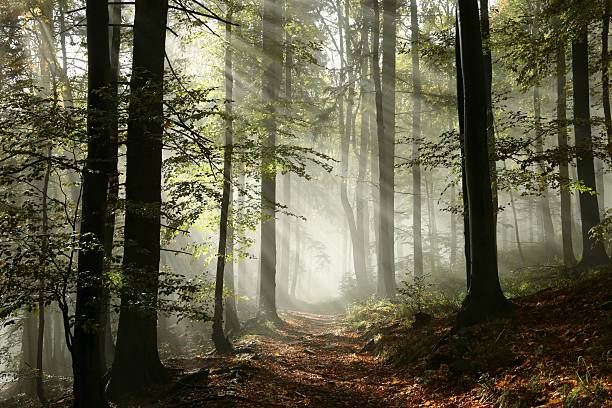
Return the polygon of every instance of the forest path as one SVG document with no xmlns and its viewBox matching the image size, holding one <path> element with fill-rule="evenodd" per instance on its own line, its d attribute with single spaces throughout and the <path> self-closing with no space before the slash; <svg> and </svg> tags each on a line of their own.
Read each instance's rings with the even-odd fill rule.
<svg viewBox="0 0 612 408">
<path fill-rule="evenodd" d="M 286 312 L 280 315 L 284 325 L 261 327 L 242 337 L 236 345 L 237 355 L 230 357 L 203 357 L 198 366 L 209 368 L 208 385 L 205 392 L 194 388 L 192 391 L 177 393 L 160 405 L 166 407 L 190 406 L 287 407 L 305 406 L 314 407 L 384 407 L 395 406 L 392 400 L 398 401 L 400 394 L 407 394 L 412 386 L 393 376 L 393 370 L 370 354 L 360 352 L 364 342 L 347 326 L 340 315 L 323 315 L 295 312 Z"/>
</svg>

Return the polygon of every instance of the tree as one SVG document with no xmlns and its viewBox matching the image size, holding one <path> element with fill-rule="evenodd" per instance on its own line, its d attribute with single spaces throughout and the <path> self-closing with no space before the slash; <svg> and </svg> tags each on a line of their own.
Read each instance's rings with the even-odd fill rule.
<svg viewBox="0 0 612 408">
<path fill-rule="evenodd" d="M 494 203 L 495 215 L 497 219 L 498 206 L 499 198 L 498 200 L 497 181 L 496 154 L 495 149 L 496 140 L 495 131 L 495 120 L 492 99 L 492 92 L 493 70 L 489 12 L 489 0 L 479 0 L 480 10 L 480 20 L 481 34 L 483 43 L 485 70 L 486 75 L 487 119 L 488 148 L 490 154 L 489 163 L 492 185 L 492 191 Z"/>
<path fill-rule="evenodd" d="M 569 186 L 569 157 L 568 153 L 567 108 L 567 91 L 566 87 L 567 83 L 566 74 L 567 69 L 566 58 L 566 44 L 562 41 L 558 46 L 556 52 L 556 85 L 557 95 L 556 112 L 558 125 L 557 136 L 559 148 L 563 157 L 559 165 L 559 175 L 561 179 L 560 187 L 561 225 L 563 254 L 564 264 L 566 268 L 575 265 L 576 261 L 573 250 L 572 235 L 572 223 L 571 197 Z"/>
<path fill-rule="evenodd" d="M 359 232 L 357 220 L 348 196 L 348 176 L 350 141 L 351 140 L 353 116 L 354 84 L 353 50 L 350 31 L 349 18 L 349 2 L 345 0 L 344 3 L 337 1 L 338 27 L 340 36 L 339 50 L 341 57 L 341 62 L 339 84 L 343 91 L 338 93 L 338 126 L 340 135 L 341 169 L 340 197 L 343 209 L 347 220 L 352 247 L 352 256 L 358 292 L 364 294 L 367 286 L 367 278 L 365 272 L 365 255 L 363 237 Z M 348 94 L 345 99 L 344 88 L 348 88 Z M 346 106 L 344 104 L 346 98 Z"/>
<path fill-rule="evenodd" d="M 476 0 L 458 0 L 459 42 L 463 82 L 464 106 L 464 126 L 465 172 L 469 212 L 469 246 L 473 249 L 478 248 L 478 256 L 471 257 L 469 290 L 458 316 L 459 325 L 468 325 L 496 316 L 505 310 L 508 304 L 502 292 L 498 276 L 495 219 L 495 210 L 493 206 L 487 137 L 487 89 L 480 30 L 478 9 Z"/>
<path fill-rule="evenodd" d="M 106 93 L 110 88 L 110 63 L 108 43 L 108 10 L 106 1 L 98 0 L 88 0 L 86 4 L 88 60 L 88 116 L 87 131 L 88 137 L 87 160 L 83 173 L 83 196 L 80 251 L 78 261 L 75 323 L 73 344 L 74 408 L 86 408 L 107 407 L 104 392 L 103 376 L 105 372 L 102 311 L 104 260 L 103 244 L 105 239 L 105 229 L 108 181 L 108 173 L 110 129 L 108 125 L 109 103 Z"/>
<path fill-rule="evenodd" d="M 414 102 L 412 122 L 412 157 L 415 162 L 419 157 L 419 144 L 421 136 L 421 109 L 422 103 L 420 70 L 419 43 L 418 7 L 416 0 L 411 0 L 411 32 L 412 54 L 413 96 Z M 414 276 L 419 278 L 423 276 L 422 222 L 421 169 L 419 164 L 415 163 L 412 170 L 413 188 L 413 238 L 414 260 Z"/>
<path fill-rule="evenodd" d="M 157 348 L 157 299 L 160 253 L 161 169 L 162 162 L 163 108 L 163 80 L 165 56 L 165 37 L 168 6 L 167 1 L 136 0 L 135 7 L 133 55 L 127 142 L 125 238 L 123 265 L 124 284 L 121 295 L 121 304 L 115 356 L 108 391 L 109 397 L 120 398 L 154 384 L 166 382 L 167 374 L 160 360 Z"/>
<path fill-rule="evenodd" d="M 226 53 L 225 58 L 225 81 L 226 103 L 226 120 L 222 195 L 219 234 L 219 241 L 217 259 L 215 289 L 215 300 L 212 330 L 212 339 L 217 353 L 226 353 L 231 352 L 233 348 L 223 329 L 223 309 L 224 275 L 226 271 L 226 263 L 228 244 L 228 224 L 232 184 L 232 161 L 233 139 L 233 111 L 232 107 L 233 87 L 232 55 L 231 46 L 231 22 L 232 16 L 231 5 L 229 5 L 230 10 L 227 14 L 227 21 L 225 25 Z"/>
<path fill-rule="evenodd" d="M 382 50 L 383 54 L 382 88 L 384 119 L 383 126 L 384 132 L 378 134 L 379 163 L 380 207 L 379 211 L 380 219 L 378 273 L 382 276 L 383 282 L 384 296 L 390 298 L 395 296 L 396 287 L 395 276 L 394 203 L 395 139 L 395 92 L 396 76 L 397 18 L 397 0 L 383 0 L 383 9 L 384 13 Z"/>
<path fill-rule="evenodd" d="M 263 42 L 264 68 L 262 82 L 262 101 L 265 108 L 263 126 L 265 134 L 262 141 L 261 148 L 261 249 L 260 257 L 261 273 L 260 279 L 259 317 L 265 320 L 279 320 L 276 308 L 276 222 L 275 217 L 276 195 L 276 163 L 275 156 L 277 125 L 275 115 L 277 111 L 276 105 L 280 90 L 280 79 L 282 75 L 281 18 L 281 0 L 263 0 Z"/>
<path fill-rule="evenodd" d="M 592 191 L 581 191 L 579 196 L 582 225 L 583 255 L 578 266 L 583 269 L 605 265 L 609 262 L 602 242 L 595 242 L 590 239 L 590 233 L 592 228 L 599 224 L 600 220 L 599 206 L 596 195 L 590 193 L 596 191 L 594 162 L 593 158 L 589 94 L 589 76 L 588 37 L 587 28 L 583 26 L 572 44 L 573 97 L 574 103 L 574 128 L 577 153 L 577 167 L 578 177 L 587 189 Z"/>
</svg>

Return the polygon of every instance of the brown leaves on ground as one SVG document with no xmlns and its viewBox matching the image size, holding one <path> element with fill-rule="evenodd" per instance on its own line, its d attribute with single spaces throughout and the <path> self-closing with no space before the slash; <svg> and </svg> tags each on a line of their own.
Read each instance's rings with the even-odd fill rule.
<svg viewBox="0 0 612 408">
<path fill-rule="evenodd" d="M 408 322 L 393 322 L 378 335 L 360 336 L 343 323 L 342 317 L 289 312 L 282 314 L 283 325 L 262 326 L 253 334 L 243 336 L 236 346 L 237 354 L 230 357 L 205 356 L 194 360 L 179 362 L 183 366 L 190 365 L 191 374 L 182 380 L 184 386 L 165 396 L 154 405 L 168 408 L 212 406 L 245 407 L 473 407 L 529 407 L 542 406 L 593 407 L 612 406 L 612 313 L 610 305 L 612 278 L 609 273 L 567 289 L 550 289 L 516 301 L 517 311 L 510 317 L 450 334 L 453 319 L 436 319 L 424 327 L 412 328 Z M 365 345 L 375 338 L 375 354 L 363 351 Z"/>
</svg>

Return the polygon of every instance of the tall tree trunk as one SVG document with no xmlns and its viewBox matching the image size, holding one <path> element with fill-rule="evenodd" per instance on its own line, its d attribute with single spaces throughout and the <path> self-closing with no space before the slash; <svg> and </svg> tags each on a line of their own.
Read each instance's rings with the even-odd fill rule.
<svg viewBox="0 0 612 408">
<path fill-rule="evenodd" d="M 38 332 L 37 347 L 36 370 L 36 385 L 37 397 L 42 404 L 46 403 L 43 381 L 44 377 L 43 366 L 44 349 L 50 347 L 49 343 L 45 344 L 45 322 L 46 312 L 45 287 L 44 279 L 39 282 L 40 287 L 38 303 Z M 45 259 L 48 249 L 49 239 L 48 241 L 49 224 L 48 205 L 50 176 L 52 169 L 51 158 L 52 150 L 49 146 L 46 153 L 47 159 L 46 168 L 41 189 L 42 197 L 42 226 L 41 230 L 42 236 L 42 255 L 40 267 L 44 269 L 49 260 Z"/>
<path fill-rule="evenodd" d="M 420 69 L 420 57 L 418 11 L 417 0 L 411 0 L 411 43 L 413 87 L 412 135 L 412 158 L 415 162 L 419 157 L 419 147 L 421 136 L 421 115 L 422 103 Z M 420 165 L 415 163 L 412 170 L 413 214 L 413 223 L 414 275 L 416 279 L 422 277 L 424 272 L 423 263 L 422 234 L 422 220 L 421 169 Z"/>
<path fill-rule="evenodd" d="M 285 61 L 284 65 L 285 81 L 285 102 L 288 116 L 291 112 L 291 105 L 293 97 L 293 67 L 294 63 L 293 50 L 293 39 L 290 30 L 290 25 L 293 19 L 291 4 L 292 0 L 285 0 Z M 281 244 L 281 255 L 280 259 L 281 267 L 281 272 L 279 282 L 279 294 L 285 299 L 289 293 L 289 279 L 290 263 L 292 218 L 288 216 L 284 218 L 283 238 Z M 283 192 L 283 200 L 285 205 L 289 208 L 291 199 L 291 174 L 289 171 L 285 176 L 283 182 L 284 191 Z"/>
<path fill-rule="evenodd" d="M 395 101 L 397 32 L 397 0 L 383 0 L 383 35 L 382 48 L 383 54 L 382 87 L 384 119 L 384 133 L 379 135 L 379 167 L 380 201 L 379 270 L 383 277 L 384 285 L 384 297 L 393 298 L 396 292 L 395 267 L 394 213 L 395 209 L 394 200 L 395 126 Z"/>
<path fill-rule="evenodd" d="M 228 224 L 232 185 L 232 161 L 233 139 L 233 108 L 232 104 L 233 94 L 233 81 L 231 39 L 231 29 L 232 11 L 230 4 L 226 18 L 225 31 L 226 48 L 225 53 L 225 82 L 226 104 L 225 108 L 226 118 L 222 198 L 216 271 L 214 313 L 212 327 L 212 340 L 218 353 L 229 353 L 234 349 L 224 332 L 223 323 L 224 276 L 226 269 L 226 264 L 228 240 Z"/>
<path fill-rule="evenodd" d="M 378 22 L 374 17 L 374 9 L 369 10 L 369 26 L 372 40 L 371 41 L 372 47 L 370 55 L 370 79 L 372 90 L 370 95 L 369 102 L 371 109 L 369 117 L 370 133 L 370 190 L 372 206 L 372 223 L 371 227 L 374 234 L 374 245 L 372 245 L 374 260 L 374 273 L 376 276 L 376 294 L 383 294 L 383 283 L 381 275 L 378 272 L 378 246 L 380 229 L 379 224 L 380 219 L 379 212 L 379 188 L 378 184 L 379 174 L 378 140 L 379 126 L 379 120 L 382 121 L 382 108 L 379 113 L 378 106 L 378 96 L 377 88 L 381 91 L 379 57 L 380 28 Z M 380 106 L 382 107 L 382 94 L 380 94 Z M 378 87 L 375 82 L 378 81 Z"/>
<path fill-rule="evenodd" d="M 499 314 L 508 306 L 500 286 L 498 274 L 495 223 L 495 212 L 493 201 L 489 162 L 486 113 L 487 90 L 485 66 L 483 59 L 481 35 L 479 31 L 478 7 L 475 0 L 459 0 L 459 23 L 461 58 L 462 63 L 465 117 L 464 121 L 465 131 L 465 165 L 466 169 L 470 230 L 470 248 L 478 248 L 479 256 L 471 258 L 470 287 L 458 317 L 459 325 L 468 325 Z"/>
<path fill-rule="evenodd" d="M 493 200 L 496 220 L 499 204 L 497 186 L 497 179 L 496 156 L 495 144 L 496 142 L 494 116 L 492 101 L 492 87 L 493 71 L 492 56 L 490 40 L 489 0 L 479 0 L 480 8 L 480 23 L 483 46 L 484 59 L 486 78 L 486 87 L 487 127 L 488 147 L 490 156 L 489 163 L 491 177 Z"/>
<path fill-rule="evenodd" d="M 602 0 L 604 8 L 602 22 L 602 32 L 601 37 L 602 43 L 601 48 L 602 70 L 602 96 L 607 138 L 608 145 L 612 145 L 612 116 L 610 102 L 610 83 L 609 66 L 610 62 L 609 43 L 610 20 L 611 16 L 611 0 Z"/>
<path fill-rule="evenodd" d="M 263 33 L 264 67 L 262 86 L 263 103 L 265 107 L 264 127 L 266 134 L 262 143 L 261 182 L 261 209 L 262 213 L 261 234 L 261 265 L 259 315 L 264 320 L 279 320 L 276 307 L 276 223 L 275 216 L 276 194 L 276 163 L 275 156 L 277 125 L 275 116 L 277 112 L 276 106 L 280 90 L 280 79 L 282 75 L 281 18 L 281 0 L 263 0 Z"/>
<path fill-rule="evenodd" d="M 228 158 L 230 159 L 229 172 L 230 178 L 229 187 L 230 189 L 228 214 L 236 213 L 232 210 L 234 206 L 233 184 L 230 179 L 234 177 L 231 162 L 233 150 L 233 123 L 234 85 L 232 35 L 232 23 L 233 15 L 231 5 L 228 13 L 226 27 L 225 81 L 226 93 L 226 112 L 227 116 L 226 123 L 226 149 L 229 149 L 229 154 Z M 236 305 L 234 266 L 235 262 L 234 245 L 235 238 L 234 217 L 229 217 L 227 228 L 227 246 L 226 255 L 229 254 L 229 262 L 225 266 L 225 277 L 224 284 L 230 295 L 226 297 L 225 306 L 225 332 L 229 334 L 238 332 L 240 329 L 240 323 L 237 312 Z M 226 170 L 224 161 L 224 178 Z M 224 179 L 224 189 L 226 181 L 228 180 Z"/>
<path fill-rule="evenodd" d="M 455 210 L 455 206 L 457 202 L 457 192 L 454 182 L 451 186 L 451 195 L 450 202 L 451 206 L 450 221 L 450 246 L 449 268 L 453 272 L 457 262 L 457 214 Z M 454 85 L 452 71 L 450 71 L 448 79 L 448 90 L 449 98 L 454 95 L 453 86 Z M 451 108 L 448 115 L 448 130 L 454 134 L 453 112 Z"/>
<path fill-rule="evenodd" d="M 110 151 L 111 161 L 110 166 L 105 239 L 104 246 L 106 265 L 107 274 L 112 269 L 115 228 L 116 214 L 119 208 L 119 184 L 118 161 L 119 136 L 118 97 L 118 85 L 120 74 L 120 56 L 122 12 L 120 4 L 110 4 L 109 9 L 109 49 L 111 80 L 111 86 L 108 92 L 111 104 L 110 113 Z M 103 301 L 104 341 L 106 367 L 110 368 L 114 357 L 114 343 L 111 331 L 110 292 L 106 289 Z"/>
<path fill-rule="evenodd" d="M 368 152 L 370 133 L 370 110 L 368 94 L 368 70 L 369 42 L 368 23 L 369 21 L 367 0 L 361 0 L 361 12 L 362 24 L 360 36 L 361 45 L 359 65 L 360 69 L 360 138 L 358 158 L 358 170 L 356 190 L 356 217 L 357 235 L 360 242 L 359 249 L 363 251 L 363 271 L 368 287 L 370 281 L 367 275 L 367 268 L 369 256 L 369 218 L 367 212 L 367 201 L 365 196 L 367 168 Z"/>
<path fill-rule="evenodd" d="M 378 234 L 376 238 L 377 246 L 377 291 L 379 296 L 385 296 L 385 287 L 384 272 L 381 266 L 383 262 L 380 241 L 381 243 L 382 220 L 384 212 L 380 198 L 382 195 L 382 187 L 380 183 L 382 168 L 382 160 L 380 154 L 381 149 L 380 142 L 385 136 L 385 126 L 383 104 L 383 93 L 380 72 L 380 54 L 379 50 L 380 38 L 380 9 L 378 0 L 372 0 L 373 17 L 372 22 L 372 74 L 375 92 L 376 122 L 377 148 L 378 146 L 377 168 L 379 175 L 378 181 L 379 185 L 379 193 L 377 197 L 378 201 L 375 205 L 378 224 L 376 230 Z"/>
<path fill-rule="evenodd" d="M 348 189 L 348 174 L 350 139 L 351 137 L 351 118 L 353 115 L 353 100 L 354 88 L 351 82 L 353 82 L 352 65 L 352 52 L 350 33 L 348 32 L 349 26 L 347 22 L 348 16 L 344 16 L 342 4 L 338 1 L 337 5 L 338 17 L 338 26 L 340 30 L 340 49 L 341 53 L 345 54 L 346 58 L 342 58 L 340 78 L 340 86 L 345 86 L 346 76 L 347 69 L 349 73 L 349 86 L 348 96 L 346 99 L 346 116 L 344 113 L 344 101 L 343 92 L 338 95 L 339 115 L 339 129 L 341 136 L 341 173 L 342 177 L 340 189 L 341 202 L 347 219 L 353 251 L 353 265 L 357 284 L 357 288 L 360 295 L 365 294 L 367 286 L 367 277 L 365 271 L 365 257 L 363 237 L 358 235 L 358 228 L 356 218 L 349 200 Z M 348 7 L 344 7 L 344 12 L 348 12 Z M 344 34 L 342 34 L 342 27 L 344 27 Z"/>
<path fill-rule="evenodd" d="M 160 252 L 161 173 L 162 163 L 163 107 L 163 78 L 165 58 L 165 45 L 168 5 L 167 1 L 136 0 L 135 9 L 132 73 L 127 142 L 125 238 L 123 265 L 124 278 L 115 356 L 107 395 L 118 399 L 156 384 L 167 381 L 168 375 L 160 360 L 157 347 L 157 306 Z"/>
<path fill-rule="evenodd" d="M 105 365 L 102 357 L 104 353 L 102 312 L 104 291 L 103 283 L 104 265 L 104 250 L 99 246 L 104 244 L 108 186 L 108 172 L 110 131 L 108 123 L 108 116 L 111 107 L 105 94 L 111 86 L 110 63 L 108 43 L 108 10 L 106 1 L 98 0 L 90 0 L 86 2 L 88 62 L 88 148 L 87 159 L 83 173 L 83 187 L 80 254 L 78 260 L 76 306 L 73 350 L 74 408 L 86 408 L 107 407 L 104 392 L 103 376 L 105 372 Z"/>
<path fill-rule="evenodd" d="M 575 140 L 578 158 L 577 163 L 578 177 L 586 187 L 596 191 L 594 163 L 593 159 L 589 95 L 588 46 L 588 37 L 586 28 L 584 28 L 572 44 L 572 57 Z M 599 208 L 596 195 L 592 195 L 591 192 L 581 192 L 579 196 L 582 225 L 583 254 L 579 266 L 583 269 L 608 264 L 609 261 L 605 252 L 602 242 L 595 242 L 591 240 L 589 235 L 592 228 L 599 224 L 600 220 Z"/>
<path fill-rule="evenodd" d="M 462 189 L 463 209 L 464 239 L 464 248 L 466 272 L 466 285 L 469 290 L 471 277 L 471 259 L 469 211 L 466 170 L 465 137 L 465 96 L 463 79 L 463 75 L 460 34 L 458 16 L 458 10 L 455 25 L 455 57 L 457 88 L 457 103 L 459 130 L 459 134 L 461 150 L 461 171 Z"/>
<path fill-rule="evenodd" d="M 555 242 L 555 236 L 548 194 L 548 186 L 544 183 L 542 186 L 541 196 L 539 197 L 540 211 L 543 224 L 544 241 L 547 255 L 552 258 L 557 254 L 557 246 Z M 543 154 L 544 148 L 544 139 L 545 135 L 542 129 L 541 118 L 541 100 L 539 87 L 536 85 L 533 90 L 533 99 L 534 109 L 536 149 L 539 154 Z M 544 163 L 540 161 L 540 168 L 543 173 L 545 170 Z"/>
<path fill-rule="evenodd" d="M 571 206 L 571 198 L 569 184 L 570 180 L 569 173 L 568 138 L 567 123 L 567 92 L 566 87 L 567 83 L 566 74 L 567 70 L 565 44 L 560 44 L 556 52 L 556 70 L 557 104 L 556 111 L 558 126 L 557 136 L 558 140 L 558 146 L 564 156 L 559 165 L 559 173 L 561 180 L 560 189 L 561 223 L 561 227 L 563 247 L 563 257 L 565 267 L 572 267 L 577 263 L 574 255 L 572 239 L 572 228 L 573 220 Z"/>
</svg>

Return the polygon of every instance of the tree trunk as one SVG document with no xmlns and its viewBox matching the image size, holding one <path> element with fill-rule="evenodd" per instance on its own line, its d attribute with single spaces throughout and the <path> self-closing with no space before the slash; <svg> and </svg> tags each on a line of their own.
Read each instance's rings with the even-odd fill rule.
<svg viewBox="0 0 612 408">
<path fill-rule="evenodd" d="M 286 0 L 285 5 L 285 61 L 284 65 L 285 79 L 285 101 L 288 117 L 291 113 L 291 105 L 293 97 L 293 71 L 294 60 L 293 55 L 292 34 L 289 30 L 289 25 L 293 18 L 291 10 L 291 0 Z M 290 267 L 291 237 L 292 217 L 286 216 L 284 219 L 283 238 L 281 244 L 281 271 L 279 283 L 279 294 L 285 299 L 289 294 L 289 275 Z M 285 176 L 283 181 L 284 193 L 283 201 L 286 206 L 290 208 L 291 196 L 291 174 L 289 171 Z"/>
<path fill-rule="evenodd" d="M 479 0 L 480 6 L 480 20 L 481 34 L 482 38 L 486 78 L 487 135 L 488 139 L 488 148 L 490 156 L 489 163 L 491 178 L 493 199 L 495 214 L 495 220 L 497 217 L 499 203 L 497 187 L 497 179 L 496 156 L 495 144 L 496 142 L 494 116 L 492 101 L 492 79 L 493 71 L 492 56 L 490 40 L 489 0 Z"/>
<path fill-rule="evenodd" d="M 223 323 L 224 275 L 226 271 L 226 264 L 228 240 L 228 224 L 232 185 L 232 161 L 233 139 L 233 108 L 232 104 L 233 94 L 233 83 L 231 37 L 231 23 L 232 17 L 231 6 L 227 6 L 231 9 L 227 14 L 225 26 L 225 38 L 226 42 L 225 61 L 226 121 L 222 195 L 219 237 L 216 271 L 214 313 L 212 327 L 212 339 L 217 353 L 224 354 L 231 352 L 233 348 L 228 338 L 224 332 Z"/>
<path fill-rule="evenodd" d="M 168 375 L 160 360 L 157 347 L 157 305 L 160 253 L 161 169 L 162 163 L 163 109 L 163 78 L 165 58 L 165 39 L 168 5 L 166 1 L 137 0 L 135 6 L 133 58 L 127 142 L 125 238 L 123 265 L 124 269 L 124 288 L 121 295 L 121 304 L 115 356 L 108 391 L 110 397 L 120 399 L 155 384 L 167 382 Z"/>
<path fill-rule="evenodd" d="M 380 135 L 384 133 L 384 117 L 382 101 L 382 88 L 380 74 L 380 56 L 379 52 L 380 36 L 380 14 L 378 0 L 371 0 L 372 10 L 370 14 L 371 21 L 370 25 L 372 34 L 371 71 L 372 82 L 374 86 L 373 101 L 374 108 L 370 118 L 371 148 L 371 187 L 373 214 L 373 229 L 375 237 L 375 243 L 374 247 L 376 263 L 377 289 L 377 294 L 381 297 L 384 293 L 384 282 L 378 266 L 381 263 L 378 243 L 380 242 L 380 205 L 379 201 L 380 195 L 379 176 L 380 158 L 378 154 L 378 140 Z"/>
<path fill-rule="evenodd" d="M 367 267 L 369 264 L 369 217 L 367 213 L 368 206 L 365 194 L 366 184 L 368 152 L 370 133 L 370 110 L 368 94 L 368 67 L 369 45 L 368 24 L 369 20 L 368 15 L 368 7 L 367 0 L 361 0 L 361 9 L 362 25 L 360 35 L 361 45 L 359 65 L 360 69 L 360 138 L 358 158 L 358 170 L 356 190 L 356 217 L 357 235 L 360 242 L 359 249 L 363 250 L 363 271 L 368 287 L 370 280 L 367 274 Z"/>
<path fill-rule="evenodd" d="M 353 108 L 353 86 L 349 84 L 349 94 L 347 98 L 346 116 L 344 113 L 344 100 L 343 93 L 339 94 L 338 99 L 339 113 L 338 118 L 339 130 L 341 138 L 340 142 L 341 158 L 341 177 L 340 196 L 342 205 L 347 219 L 353 251 L 353 265 L 357 284 L 357 288 L 360 295 L 365 294 L 367 286 L 367 279 L 365 271 L 365 255 L 364 250 L 363 237 L 358 235 L 358 228 L 356 218 L 349 200 L 348 189 L 348 176 L 349 154 L 351 131 L 351 120 Z M 342 11 L 341 3 L 337 2 L 338 22 L 338 26 L 340 30 L 340 52 L 346 55 L 346 59 L 341 57 L 340 86 L 345 86 L 346 76 L 346 70 L 352 71 L 352 54 L 350 38 L 348 31 L 347 16 L 343 16 Z M 353 82 L 353 75 L 349 74 L 349 83 Z M 344 27 L 344 36 L 342 33 L 342 27 Z M 344 11 L 348 11 L 346 7 Z M 344 63 L 345 59 L 348 63 Z"/>
<path fill-rule="evenodd" d="M 612 116 L 610 104 L 610 89 L 609 66 L 610 59 L 609 48 L 610 9 L 611 5 L 609 0 L 603 0 L 603 6 L 604 6 L 602 22 L 601 50 L 602 68 L 602 99 L 608 146 L 608 150 L 612 155 Z M 600 208 L 601 214 L 605 214 L 605 182 L 604 178 L 605 170 L 605 164 L 602 160 L 598 160 L 600 169 L 598 171 L 600 186 L 598 191 L 600 200 Z"/>
<path fill-rule="evenodd" d="M 470 281 L 469 290 L 458 317 L 459 325 L 467 325 L 494 317 L 506 309 L 507 303 L 501 289 L 498 276 L 495 219 L 490 173 L 487 131 L 487 90 L 485 66 L 483 59 L 481 36 L 479 31 L 478 8 L 475 0 L 459 0 L 459 23 L 461 58 L 462 65 L 465 115 L 464 123 L 465 129 L 465 165 L 469 212 L 470 234 L 470 248 L 478 248 L 479 256 L 471 258 Z"/>
<path fill-rule="evenodd" d="M 394 179 L 395 147 L 395 101 L 397 32 L 397 0 L 383 0 L 383 34 L 382 49 L 383 53 L 382 90 L 383 101 L 382 106 L 384 112 L 383 133 L 378 135 L 379 161 L 380 207 L 380 223 L 378 268 L 384 283 L 384 296 L 388 298 L 394 298 L 396 290 L 395 271 L 394 208 Z"/>
<path fill-rule="evenodd" d="M 261 252 L 260 256 L 261 268 L 260 284 L 259 317 L 265 320 L 279 321 L 276 306 L 276 222 L 275 217 L 276 195 L 276 164 L 275 155 L 277 126 L 276 117 L 277 109 L 276 105 L 280 90 L 280 79 L 282 75 L 281 18 L 281 0 L 264 0 L 263 17 L 263 41 L 264 61 L 265 65 L 262 82 L 262 92 L 265 109 L 264 127 L 266 132 L 262 145 L 261 180 L 261 210 L 262 214 L 261 233 Z"/>
<path fill-rule="evenodd" d="M 411 0 L 411 40 L 412 48 L 411 52 L 412 58 L 413 92 L 412 131 L 412 158 L 415 162 L 419 157 L 419 147 L 421 135 L 421 113 L 422 103 L 420 69 L 420 57 L 418 15 L 418 8 L 416 0 Z M 413 214 L 414 270 L 414 275 L 416 279 L 422 277 L 424 272 L 423 263 L 422 234 L 422 221 L 421 170 L 420 165 L 415 163 L 412 170 Z"/>
<path fill-rule="evenodd" d="M 111 87 L 110 63 L 108 43 L 108 10 L 106 1 L 90 0 L 86 4 L 88 61 L 88 148 L 87 159 L 83 173 L 83 185 L 80 253 L 78 260 L 76 306 L 73 350 L 74 408 L 92 408 L 108 406 L 105 399 L 103 377 L 105 369 L 102 357 L 104 353 L 102 311 L 104 260 L 104 252 L 100 247 L 104 242 L 108 187 L 110 131 L 107 118 L 111 108 L 104 93 Z"/>
<path fill-rule="evenodd" d="M 548 194 L 548 187 L 545 182 L 542 186 L 541 196 L 539 197 L 540 211 L 543 223 L 544 242 L 547 256 L 551 258 L 557 254 L 557 246 L 555 242 L 555 236 Z M 535 123 L 536 150 L 539 154 L 543 154 L 544 148 L 544 132 L 542 131 L 541 116 L 541 103 L 540 90 L 538 86 L 535 86 L 533 92 L 534 113 Z M 540 161 L 540 168 L 543 173 L 545 170 L 544 163 Z"/>
<path fill-rule="evenodd" d="M 24 313 L 22 321 L 22 328 L 21 351 L 19 366 L 19 373 L 18 388 L 19 392 L 31 397 L 36 397 L 36 377 L 33 368 L 36 367 L 37 345 L 36 341 L 37 337 L 37 323 L 33 313 L 28 311 Z"/>
<path fill-rule="evenodd" d="M 566 70 L 567 72 L 566 59 L 565 44 L 561 44 L 557 49 L 556 54 L 556 71 L 557 105 L 556 109 L 558 128 L 557 134 L 558 140 L 558 145 L 563 155 L 563 159 L 560 163 L 559 168 L 559 173 L 561 180 L 560 188 L 561 222 L 561 227 L 563 247 L 563 256 L 565 268 L 575 266 L 576 261 L 573 249 L 572 236 L 572 228 L 573 220 L 571 206 L 571 198 L 569 184 L 570 180 L 569 173 L 568 139 L 567 122 L 567 109 Z"/>
<path fill-rule="evenodd" d="M 111 80 L 111 86 L 108 92 L 111 104 L 110 113 L 110 150 L 111 162 L 110 166 L 106 223 L 104 250 L 106 263 L 106 273 L 110 272 L 113 262 L 113 255 L 116 214 L 119 208 L 119 184 L 118 161 L 119 136 L 118 109 L 118 85 L 120 74 L 120 59 L 121 31 L 122 12 L 120 4 L 112 4 L 108 6 L 109 12 L 109 49 Z M 103 311 L 104 333 L 105 363 L 107 368 L 111 367 L 114 357 L 114 343 L 111 331 L 110 291 L 106 290 L 103 300 Z"/>
<path fill-rule="evenodd" d="M 434 199 L 433 169 L 425 178 L 428 212 L 428 227 L 430 251 L 430 263 L 432 275 L 436 273 L 438 269 L 438 261 L 439 257 L 438 246 L 437 228 Z"/>
<path fill-rule="evenodd" d="M 464 248 L 466 272 L 466 286 L 469 290 L 471 275 L 471 258 L 470 235 L 469 213 L 468 196 L 466 178 L 466 172 L 465 135 L 465 96 L 463 80 L 463 70 L 461 60 L 461 46 L 460 39 L 458 15 L 457 16 L 455 26 L 455 56 L 457 91 L 457 103 L 459 130 L 459 134 L 462 160 L 461 165 L 463 211 L 462 215 L 464 227 Z"/>
<path fill-rule="evenodd" d="M 45 344 L 45 294 L 45 283 L 42 279 L 39 283 L 40 287 L 38 303 L 38 332 L 37 347 L 36 370 L 36 385 L 37 397 L 42 404 L 46 404 L 46 399 L 44 391 L 43 381 L 44 377 L 43 366 L 43 360 Z M 44 269 L 49 260 L 45 259 L 48 250 L 48 239 L 49 223 L 48 208 L 49 186 L 50 177 L 52 169 L 51 159 L 52 151 L 51 146 L 46 151 L 47 159 L 46 168 L 41 189 L 42 197 L 42 226 L 41 230 L 42 236 L 42 251 L 43 255 L 40 267 Z M 51 344 L 46 344 L 47 348 Z"/>
<path fill-rule="evenodd" d="M 575 143 L 578 157 L 577 164 L 578 177 L 586 187 L 596 191 L 594 163 L 593 157 L 590 115 L 589 88 L 588 55 L 588 38 L 586 28 L 584 28 L 572 44 L 572 55 Z M 592 195 L 590 192 L 580 192 L 580 208 L 582 224 L 583 256 L 578 266 L 585 269 L 608 264 L 609 262 L 602 243 L 592 241 L 589 235 L 592 228 L 599 224 L 600 220 L 599 208 L 596 195 Z"/>
</svg>

